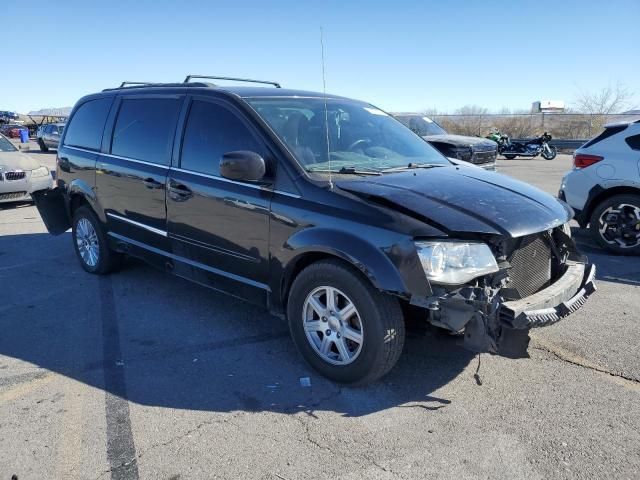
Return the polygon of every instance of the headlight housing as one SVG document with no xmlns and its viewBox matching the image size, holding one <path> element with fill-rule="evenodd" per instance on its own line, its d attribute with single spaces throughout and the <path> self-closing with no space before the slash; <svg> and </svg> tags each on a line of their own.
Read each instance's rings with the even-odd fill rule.
<svg viewBox="0 0 640 480">
<path fill-rule="evenodd" d="M 31 175 L 32 178 L 44 177 L 50 174 L 48 168 L 44 166 L 39 167 L 39 168 L 32 170 Z"/>
<path fill-rule="evenodd" d="M 499 270 L 496 260 L 488 245 L 480 242 L 446 241 L 419 241 L 415 243 L 420 261 L 427 277 L 433 283 L 452 285 L 460 285 L 480 276 L 495 272 Z"/>
</svg>

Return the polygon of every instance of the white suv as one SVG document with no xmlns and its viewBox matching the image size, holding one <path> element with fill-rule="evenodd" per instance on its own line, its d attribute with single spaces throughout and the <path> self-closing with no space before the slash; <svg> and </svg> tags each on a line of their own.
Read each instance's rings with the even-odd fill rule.
<svg viewBox="0 0 640 480">
<path fill-rule="evenodd" d="M 583 229 L 589 224 L 593 238 L 604 248 L 616 254 L 640 254 L 640 120 L 606 125 L 604 131 L 574 152 L 574 168 L 563 177 L 559 198 L 565 201 L 576 211 L 576 219 Z"/>
</svg>

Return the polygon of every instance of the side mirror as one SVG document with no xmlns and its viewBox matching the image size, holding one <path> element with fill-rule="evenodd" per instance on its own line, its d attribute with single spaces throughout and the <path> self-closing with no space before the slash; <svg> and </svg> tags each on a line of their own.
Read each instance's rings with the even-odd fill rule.
<svg viewBox="0 0 640 480">
<path fill-rule="evenodd" d="M 266 172 L 266 167 L 264 159 L 257 153 L 249 151 L 232 151 L 224 154 L 220 164 L 219 171 L 222 176 L 231 180 L 248 181 L 258 181 L 262 179 Z"/>
</svg>

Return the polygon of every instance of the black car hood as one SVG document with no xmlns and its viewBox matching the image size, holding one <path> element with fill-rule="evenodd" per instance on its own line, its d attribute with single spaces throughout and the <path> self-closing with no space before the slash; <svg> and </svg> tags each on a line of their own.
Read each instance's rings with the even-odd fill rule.
<svg viewBox="0 0 640 480">
<path fill-rule="evenodd" d="M 448 233 L 482 233 L 513 237 L 518 237 L 547 230 L 567 222 L 573 215 L 571 208 L 550 195 L 530 185 L 500 174 L 479 169 L 449 166 L 415 169 L 386 175 L 336 182 L 338 187 L 366 199 L 416 217 Z"/>
<path fill-rule="evenodd" d="M 483 147 L 483 150 L 492 147 L 496 149 L 498 145 L 494 141 L 477 137 L 464 136 L 458 135 L 451 135 L 448 134 L 444 135 L 429 135 L 421 137 L 430 142 L 446 143 L 458 147 Z"/>
</svg>

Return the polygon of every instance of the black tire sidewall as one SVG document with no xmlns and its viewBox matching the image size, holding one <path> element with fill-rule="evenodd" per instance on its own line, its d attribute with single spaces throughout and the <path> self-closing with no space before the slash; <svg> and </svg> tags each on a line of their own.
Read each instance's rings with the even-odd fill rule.
<svg viewBox="0 0 640 480">
<path fill-rule="evenodd" d="M 301 273 L 296 279 L 291 289 L 287 307 L 287 316 L 290 330 L 294 343 L 302 355 L 311 366 L 323 375 L 339 383 L 352 384 L 357 383 L 368 376 L 372 369 L 380 361 L 379 356 L 383 354 L 384 330 L 375 299 L 362 278 L 347 269 L 340 269 L 330 265 L 318 265 Z M 354 304 L 360 316 L 364 334 L 362 349 L 356 360 L 347 365 L 332 365 L 323 360 L 309 343 L 303 328 L 302 314 L 304 303 L 309 293 L 314 289 L 322 285 L 335 287 L 344 293 Z"/>
<path fill-rule="evenodd" d="M 620 255 L 640 255 L 640 245 L 632 248 L 623 248 L 610 244 L 603 239 L 599 231 L 600 225 L 599 221 L 600 217 L 605 210 L 610 207 L 622 204 L 631 204 L 640 208 L 640 195 L 628 194 L 615 195 L 603 201 L 596 207 L 591 215 L 589 229 L 592 237 L 600 247 L 610 252 Z"/>
<path fill-rule="evenodd" d="M 39 146 L 41 151 L 43 152 L 47 152 L 48 150 L 48 148 L 42 139 L 39 139 Z"/>
</svg>

